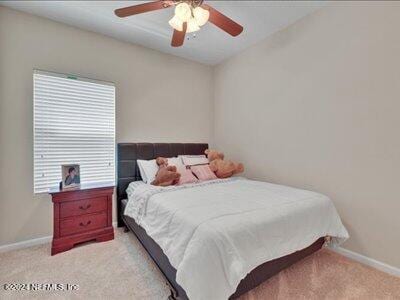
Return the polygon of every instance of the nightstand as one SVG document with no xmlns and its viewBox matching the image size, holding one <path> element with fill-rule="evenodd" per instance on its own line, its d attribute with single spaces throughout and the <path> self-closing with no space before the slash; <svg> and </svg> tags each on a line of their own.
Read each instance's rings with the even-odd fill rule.
<svg viewBox="0 0 400 300">
<path fill-rule="evenodd" d="M 53 237 L 51 253 L 52 255 L 69 250 L 77 244 L 93 240 L 98 242 L 112 240 L 114 237 L 114 232 L 112 224 L 112 197 L 114 188 L 113 184 L 89 184 L 87 185 L 81 185 L 80 189 L 66 190 L 54 189 L 49 192 L 52 197 L 54 211 L 53 220 Z"/>
</svg>

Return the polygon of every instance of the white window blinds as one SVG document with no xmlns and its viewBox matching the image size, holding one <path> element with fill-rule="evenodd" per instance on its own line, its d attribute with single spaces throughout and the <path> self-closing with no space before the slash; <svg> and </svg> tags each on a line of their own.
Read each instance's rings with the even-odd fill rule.
<svg viewBox="0 0 400 300">
<path fill-rule="evenodd" d="M 70 164 L 79 164 L 81 183 L 115 182 L 115 86 L 109 83 L 40 71 L 34 71 L 33 79 L 34 83 L 34 193 L 46 192 L 49 188 L 57 187 L 61 179 L 61 165 Z"/>
</svg>

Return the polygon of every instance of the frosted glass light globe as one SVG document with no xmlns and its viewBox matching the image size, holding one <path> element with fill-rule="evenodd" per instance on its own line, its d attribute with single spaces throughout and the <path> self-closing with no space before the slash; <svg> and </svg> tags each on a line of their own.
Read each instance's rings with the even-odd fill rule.
<svg viewBox="0 0 400 300">
<path fill-rule="evenodd" d="M 208 21 L 209 17 L 210 14 L 208 10 L 201 8 L 203 7 L 197 6 L 193 11 L 194 18 L 195 18 L 198 25 L 201 26 L 202 26 Z"/>
<path fill-rule="evenodd" d="M 189 19 L 187 23 L 187 31 L 185 32 L 189 33 L 194 32 L 200 30 L 200 28 L 197 23 L 196 19 L 194 19 L 193 17 Z"/>
<path fill-rule="evenodd" d="M 188 22 L 188 21 L 191 17 L 191 9 L 190 5 L 184 2 L 182 2 L 175 7 L 175 15 L 183 22 Z"/>
<path fill-rule="evenodd" d="M 175 15 L 174 17 L 169 20 L 169 25 L 176 30 L 181 31 L 183 30 L 183 23 L 180 18 Z"/>
</svg>

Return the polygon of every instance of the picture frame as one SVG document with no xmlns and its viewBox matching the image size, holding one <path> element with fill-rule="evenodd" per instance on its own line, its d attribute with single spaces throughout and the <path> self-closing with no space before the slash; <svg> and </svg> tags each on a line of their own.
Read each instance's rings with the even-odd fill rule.
<svg viewBox="0 0 400 300">
<path fill-rule="evenodd" d="M 62 165 L 61 168 L 62 176 L 62 180 L 61 185 L 62 189 L 70 189 L 79 188 L 80 186 L 80 165 L 78 164 L 69 164 L 65 165 Z"/>
</svg>

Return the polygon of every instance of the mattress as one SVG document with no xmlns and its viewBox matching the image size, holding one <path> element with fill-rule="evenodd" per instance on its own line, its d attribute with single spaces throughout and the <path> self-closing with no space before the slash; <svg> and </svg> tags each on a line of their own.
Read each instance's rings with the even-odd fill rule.
<svg viewBox="0 0 400 300">
<path fill-rule="evenodd" d="M 268 183 L 249 180 L 242 178 L 230 178 L 232 179 L 211 181 L 199 184 L 163 188 L 140 184 L 127 191 L 129 199 L 125 209 L 125 214 L 134 219 L 161 248 L 168 258 L 171 264 L 177 271 L 176 280 L 184 289 L 190 299 L 226 299 L 234 293 L 240 281 L 253 269 L 266 262 L 292 253 L 307 247 L 320 237 L 328 235 L 334 237 L 334 242 L 339 243 L 345 240 L 348 235 L 332 203 L 328 197 L 317 193 Z"/>
</svg>

